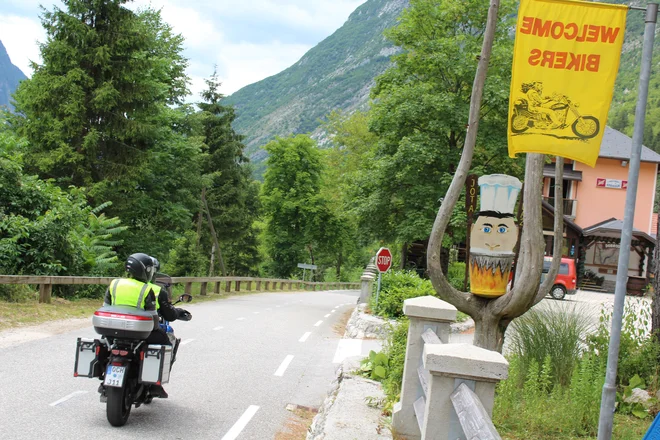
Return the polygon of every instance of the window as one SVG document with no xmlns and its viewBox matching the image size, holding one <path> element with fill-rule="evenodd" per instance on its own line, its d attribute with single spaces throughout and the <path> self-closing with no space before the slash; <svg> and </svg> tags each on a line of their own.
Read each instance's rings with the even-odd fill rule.
<svg viewBox="0 0 660 440">
<path fill-rule="evenodd" d="M 558 274 L 566 275 L 569 274 L 569 268 L 567 263 L 560 263 L 560 266 Z M 550 269 L 551 263 L 551 261 L 544 261 L 543 269 L 542 272 L 544 273 L 548 273 Z"/>
</svg>

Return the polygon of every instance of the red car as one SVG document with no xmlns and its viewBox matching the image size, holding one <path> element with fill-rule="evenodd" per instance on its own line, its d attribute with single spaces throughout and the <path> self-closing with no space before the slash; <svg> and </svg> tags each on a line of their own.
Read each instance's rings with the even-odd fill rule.
<svg viewBox="0 0 660 440">
<path fill-rule="evenodd" d="M 575 260 L 568 258 L 561 258 L 560 267 L 554 283 L 550 291 L 550 296 L 555 299 L 562 300 L 566 294 L 575 295 L 577 286 L 577 276 Z M 552 257 L 545 257 L 544 260 L 541 282 L 545 279 L 545 275 L 548 273 L 552 261 Z"/>
</svg>

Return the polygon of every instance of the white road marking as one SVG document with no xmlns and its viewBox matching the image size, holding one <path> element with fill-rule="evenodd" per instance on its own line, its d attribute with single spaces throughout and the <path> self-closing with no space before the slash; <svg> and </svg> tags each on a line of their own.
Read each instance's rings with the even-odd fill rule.
<svg viewBox="0 0 660 440">
<path fill-rule="evenodd" d="M 317 322 L 313 325 L 316 327 L 320 326 L 320 325 L 323 321 L 321 320 Z"/>
<path fill-rule="evenodd" d="M 328 314 L 324 315 L 324 318 L 328 318 L 330 315 L 331 314 Z"/>
<path fill-rule="evenodd" d="M 252 313 L 254 314 L 259 314 L 260 312 L 259 311 L 255 311 L 255 312 Z"/>
<path fill-rule="evenodd" d="M 190 338 L 192 339 L 187 339 L 181 342 L 180 345 L 185 345 L 195 340 L 194 338 Z"/>
<path fill-rule="evenodd" d="M 332 309 L 330 313 L 334 313 L 336 311 L 334 308 L 333 311 Z"/>
<path fill-rule="evenodd" d="M 76 391 L 56 401 L 49 404 L 51 406 L 56 406 L 80 394 L 85 394 L 88 392 L 86 391 Z"/>
<path fill-rule="evenodd" d="M 277 370 L 274 375 L 277 376 L 282 376 L 294 357 L 293 355 L 287 355 L 287 356 Z"/>
<path fill-rule="evenodd" d="M 239 321 L 241 321 L 247 319 L 244 317 L 240 317 L 236 319 Z"/>
<path fill-rule="evenodd" d="M 220 326 L 213 328 L 213 330 L 220 330 L 224 328 L 223 326 Z"/>
<path fill-rule="evenodd" d="M 332 363 L 335 364 L 343 362 L 347 357 L 357 356 L 361 355 L 362 347 L 362 339 L 340 339 Z"/>
<path fill-rule="evenodd" d="M 299 340 L 299 342 L 305 342 L 311 334 L 311 332 L 306 332 Z"/>
<path fill-rule="evenodd" d="M 221 440 L 235 440 L 259 409 L 260 406 L 252 405 L 248 407 L 248 408 L 239 419 L 232 427 L 222 438 Z"/>
</svg>

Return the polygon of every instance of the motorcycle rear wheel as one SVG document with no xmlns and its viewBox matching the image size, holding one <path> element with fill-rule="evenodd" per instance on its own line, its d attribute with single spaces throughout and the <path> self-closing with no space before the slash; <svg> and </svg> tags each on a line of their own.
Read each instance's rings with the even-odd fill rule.
<svg viewBox="0 0 660 440">
<path fill-rule="evenodd" d="M 514 115 L 511 120 L 511 131 L 514 133 L 521 133 L 529 129 L 529 120 L 527 117 L 520 115 Z"/>
<path fill-rule="evenodd" d="M 107 421 L 113 426 L 118 427 L 124 426 L 129 417 L 131 411 L 132 403 L 130 396 L 129 387 L 127 383 L 122 388 L 112 387 L 107 387 L 106 390 L 107 399 L 106 408 Z"/>
<path fill-rule="evenodd" d="M 600 129 L 600 125 L 599 120 L 592 116 L 582 116 L 574 121 L 572 125 L 572 130 L 579 138 L 584 139 L 590 139 L 594 137 L 599 133 Z"/>
</svg>

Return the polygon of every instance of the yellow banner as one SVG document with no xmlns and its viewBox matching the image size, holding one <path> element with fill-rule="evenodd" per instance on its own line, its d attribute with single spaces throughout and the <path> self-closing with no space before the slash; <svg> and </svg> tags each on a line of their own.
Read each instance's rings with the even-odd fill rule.
<svg viewBox="0 0 660 440">
<path fill-rule="evenodd" d="M 510 157 L 523 152 L 540 153 L 561 156 L 579 161 L 593 167 L 597 160 L 611 102 L 625 30 L 627 6 L 568 0 L 521 0 L 517 20 L 509 111 L 508 145 Z"/>
</svg>

